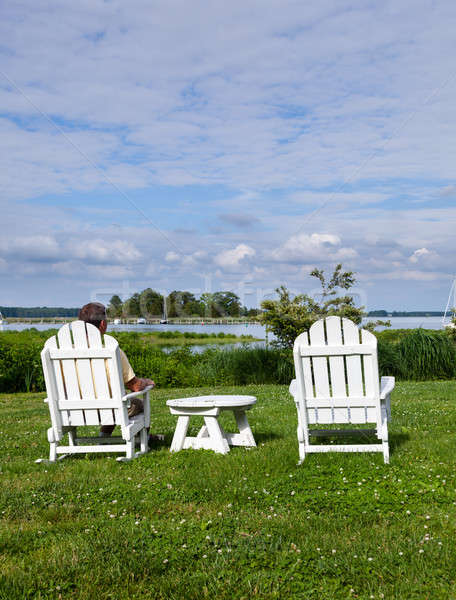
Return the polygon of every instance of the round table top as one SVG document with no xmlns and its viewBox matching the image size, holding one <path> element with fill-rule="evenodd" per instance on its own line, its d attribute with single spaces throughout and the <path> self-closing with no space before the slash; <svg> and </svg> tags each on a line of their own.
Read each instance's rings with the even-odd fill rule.
<svg viewBox="0 0 456 600">
<path fill-rule="evenodd" d="M 247 395 L 208 395 L 203 396 L 175 399 L 171 399 L 166 402 L 167 406 L 175 408 L 199 408 L 197 407 L 206 408 L 212 407 L 225 408 L 231 408 L 251 406 L 257 402 L 256 397 Z"/>
</svg>

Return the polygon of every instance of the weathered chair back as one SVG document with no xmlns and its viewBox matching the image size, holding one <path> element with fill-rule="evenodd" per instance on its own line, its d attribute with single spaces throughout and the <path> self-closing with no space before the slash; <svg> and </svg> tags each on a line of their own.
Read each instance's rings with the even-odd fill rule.
<svg viewBox="0 0 456 600">
<path fill-rule="evenodd" d="M 128 422 L 127 406 L 121 400 L 124 393 L 121 365 L 118 342 L 109 335 L 102 336 L 96 327 L 81 321 L 75 321 L 62 327 L 55 336 L 48 339 L 41 354 L 52 424 L 59 436 L 62 436 L 62 427 L 90 425 L 118 425 L 125 426 Z"/>
<path fill-rule="evenodd" d="M 377 339 L 371 332 L 359 328 L 349 319 L 332 316 L 314 323 L 308 332 L 299 335 L 294 344 L 294 361 L 299 388 L 303 391 L 302 401 L 305 407 L 308 424 L 369 423 L 380 421 L 379 380 L 377 361 Z"/>
</svg>

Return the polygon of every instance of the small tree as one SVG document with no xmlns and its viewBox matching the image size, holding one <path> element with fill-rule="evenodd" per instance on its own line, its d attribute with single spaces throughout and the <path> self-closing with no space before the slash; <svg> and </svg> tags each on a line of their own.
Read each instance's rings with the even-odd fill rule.
<svg viewBox="0 0 456 600">
<path fill-rule="evenodd" d="M 123 305 L 121 298 L 117 295 L 113 295 L 108 305 L 107 309 L 107 313 L 110 318 L 122 317 Z"/>
<path fill-rule="evenodd" d="M 140 317 L 141 315 L 140 296 L 137 292 L 123 304 L 123 309 L 125 316 L 130 317 Z"/>
<path fill-rule="evenodd" d="M 349 290 L 355 283 L 354 273 L 350 271 L 342 272 L 342 265 L 338 263 L 329 281 L 327 281 L 322 270 L 315 269 L 309 274 L 319 280 L 322 288 L 321 299 L 318 301 L 306 294 L 301 294 L 292 298 L 288 289 L 284 286 L 275 289 L 279 296 L 279 300 L 264 300 L 261 305 L 264 312 L 258 316 L 259 321 L 267 326 L 277 338 L 276 345 L 291 348 L 296 338 L 300 333 L 309 329 L 314 322 L 323 317 L 334 315 L 349 318 L 357 324 L 360 324 L 365 313 L 363 307 L 357 307 L 352 296 L 348 294 L 338 295 L 339 290 Z M 378 324 L 385 325 L 389 323 L 378 322 L 366 325 L 371 328 Z"/>
<path fill-rule="evenodd" d="M 164 299 L 162 295 L 158 292 L 150 288 L 147 288 L 139 294 L 140 312 L 140 316 L 148 317 L 159 316 L 163 314 L 163 307 Z"/>
<path fill-rule="evenodd" d="M 203 306 L 201 302 L 196 299 L 193 293 L 186 291 L 177 291 L 175 290 L 170 293 L 167 298 L 168 317 L 201 316 L 203 315 Z"/>
</svg>

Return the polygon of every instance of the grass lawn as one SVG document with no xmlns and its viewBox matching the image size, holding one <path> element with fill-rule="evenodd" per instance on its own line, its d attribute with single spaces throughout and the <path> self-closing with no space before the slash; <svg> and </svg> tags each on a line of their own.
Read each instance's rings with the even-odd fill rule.
<svg viewBox="0 0 456 600">
<path fill-rule="evenodd" d="M 303 465 L 297 467 L 296 410 L 285 386 L 247 386 L 240 388 L 219 387 L 216 393 L 243 393 L 256 395 L 259 401 L 248 416 L 259 447 L 254 449 L 234 448 L 226 457 L 207 451 L 183 451 L 172 456 L 168 451 L 176 420 L 166 410 L 165 399 L 216 391 L 207 389 L 158 390 L 153 393 L 153 431 L 166 433 L 166 445 L 133 462 L 121 464 L 105 454 L 68 458 L 55 465 L 33 464 L 36 458 L 48 455 L 45 431 L 49 424 L 48 409 L 42 402 L 43 394 L 0 395 L 0 598 L 7 600 L 31 598 L 124 599 L 276 598 L 331 599 L 456 599 L 456 397 L 455 382 L 427 382 L 423 383 L 398 383 L 392 396 L 391 465 L 384 465 L 381 454 L 330 454 L 309 456 Z"/>
</svg>

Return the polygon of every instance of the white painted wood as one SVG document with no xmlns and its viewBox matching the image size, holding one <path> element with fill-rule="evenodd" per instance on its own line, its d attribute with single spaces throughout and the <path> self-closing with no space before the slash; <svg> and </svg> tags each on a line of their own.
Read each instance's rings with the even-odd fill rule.
<svg viewBox="0 0 456 600">
<path fill-rule="evenodd" d="M 245 446 L 256 446 L 253 434 L 250 428 L 245 411 L 251 408 L 256 402 L 256 398 L 252 396 L 225 395 L 221 396 L 214 395 L 167 400 L 167 404 L 171 413 L 178 416 L 176 428 L 170 450 L 174 452 L 187 448 L 198 449 L 210 449 L 218 453 L 227 454 L 230 445 Z M 232 410 L 240 433 L 228 433 L 224 431 L 217 419 L 223 410 Z M 201 428 L 196 437 L 187 436 L 190 416 L 204 417 L 205 425 Z"/>
<path fill-rule="evenodd" d="M 312 364 L 314 378 L 315 394 L 316 397 L 329 396 L 328 362 L 326 356 L 320 355 L 312 358 L 311 364 Z M 309 332 L 310 346 L 321 346 L 325 345 L 324 320 L 319 320 L 311 328 Z"/>
<path fill-rule="evenodd" d="M 347 395 L 344 362 L 343 356 L 339 354 L 341 348 L 346 352 L 349 348 L 354 351 L 355 347 L 342 346 L 342 336 L 341 321 L 340 317 L 332 316 L 326 319 L 327 348 L 330 374 L 331 395 L 333 406 L 333 423 L 346 423 L 348 419 L 348 407 L 345 399 Z"/>
<path fill-rule="evenodd" d="M 212 442 L 212 447 L 214 451 L 223 454 L 229 453 L 229 446 L 228 441 L 224 437 L 220 426 L 217 417 L 211 416 L 205 416 L 204 419 L 210 438 Z"/>
<path fill-rule="evenodd" d="M 351 344 L 353 345 L 338 347 L 331 347 L 330 345 L 312 346 L 304 351 L 304 356 L 310 356 L 320 357 L 329 356 L 362 355 L 372 353 L 369 347 L 365 347 L 361 344 Z M 331 327 L 334 331 L 336 323 L 332 320 Z M 327 319 L 339 319 L 339 317 L 330 317 Z M 340 331 L 340 325 L 339 327 L 339 333 Z"/>
<path fill-rule="evenodd" d="M 57 455 L 90 452 L 124 452 L 126 461 L 147 452 L 147 428 L 150 422 L 149 387 L 142 392 L 126 395 L 123 386 L 120 355 L 117 341 L 106 335 L 103 341 L 97 328 L 80 320 L 61 327 L 58 334 L 47 341 L 41 354 L 52 426 L 48 431 L 48 438 L 50 445 L 50 462 L 57 460 Z M 91 437 L 92 445 L 83 444 L 86 439 L 77 437 L 77 426 L 102 424 L 120 425 L 123 444 L 104 443 L 107 438 Z M 127 409 L 131 396 L 143 395 L 144 413 L 129 420 Z M 140 452 L 135 453 L 134 448 L 136 435 L 140 438 Z M 68 433 L 69 446 L 61 445 L 61 439 Z"/>
<path fill-rule="evenodd" d="M 229 441 L 230 445 L 257 446 L 246 415 L 244 411 L 240 410 L 234 410 L 235 419 L 240 433 L 238 434 L 226 434 L 226 437 L 230 436 Z"/>
<path fill-rule="evenodd" d="M 66 394 L 67 400 L 80 400 L 81 395 L 74 357 L 70 359 L 58 361 L 61 366 Z M 62 326 L 57 334 L 58 344 L 61 349 L 68 350 L 73 348 L 73 344 L 70 327 L 70 324 Z M 68 425 L 85 425 L 84 412 L 76 409 L 65 414 L 65 419 Z M 51 352 L 51 360 L 52 358 L 52 350 Z"/>
<path fill-rule="evenodd" d="M 182 450 L 184 446 L 190 418 L 189 414 L 178 417 L 176 428 L 170 449 L 171 452 L 176 452 Z"/>
<path fill-rule="evenodd" d="M 256 398 L 253 396 L 239 395 L 215 395 L 211 396 L 192 397 L 179 399 L 172 399 L 167 401 L 167 406 L 175 408 L 183 407 L 187 408 L 196 407 L 197 409 L 218 407 L 226 410 L 241 407 L 249 408 L 256 403 Z"/>
<path fill-rule="evenodd" d="M 370 332 L 363 330 L 359 331 L 355 324 L 347 319 L 334 316 L 313 323 L 308 334 L 300 334 L 295 341 L 293 353 L 297 378 L 290 383 L 290 391 L 295 401 L 298 414 L 298 443 L 300 463 L 308 452 L 325 452 L 382 451 L 385 463 L 389 462 L 388 434 L 387 423 L 390 410 L 390 394 L 394 386 L 394 378 L 382 378 L 382 389 L 386 390 L 381 395 L 379 384 L 376 337 Z M 360 434 L 374 431 L 381 444 L 316 445 L 309 442 L 310 435 L 321 434 L 329 434 L 328 430 L 309 430 L 309 424 L 363 424 L 372 423 L 376 425 L 375 430 L 359 429 Z M 346 435 L 346 430 L 330 430 L 331 435 Z"/>
</svg>

